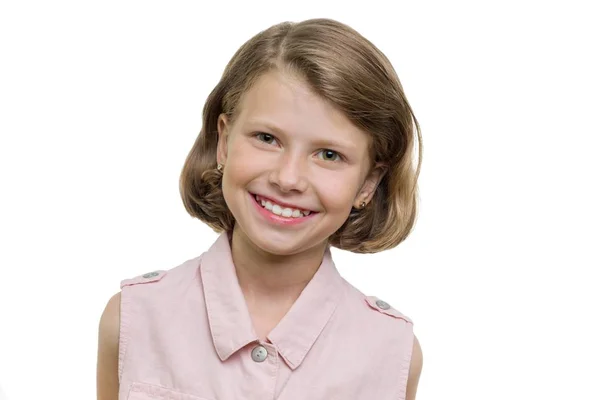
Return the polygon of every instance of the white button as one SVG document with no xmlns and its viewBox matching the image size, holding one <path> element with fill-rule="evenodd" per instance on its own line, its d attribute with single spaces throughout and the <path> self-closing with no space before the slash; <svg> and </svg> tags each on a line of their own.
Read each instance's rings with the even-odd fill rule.
<svg viewBox="0 0 600 400">
<path fill-rule="evenodd" d="M 384 310 L 386 310 L 390 309 L 390 305 L 384 301 L 382 300 L 377 300 L 376 303 L 376 305 L 380 308 Z"/>
<path fill-rule="evenodd" d="M 265 347 L 264 347 L 260 345 L 258 346 L 257 346 L 252 350 L 251 354 L 253 361 L 258 362 L 263 362 L 267 357 L 268 353 Z"/>
</svg>

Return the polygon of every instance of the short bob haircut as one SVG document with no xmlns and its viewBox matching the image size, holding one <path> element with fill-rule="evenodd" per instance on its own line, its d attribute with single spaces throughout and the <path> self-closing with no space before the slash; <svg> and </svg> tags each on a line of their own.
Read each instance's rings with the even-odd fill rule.
<svg viewBox="0 0 600 400">
<path fill-rule="evenodd" d="M 364 209 L 351 211 L 347 220 L 330 238 L 330 244 L 338 248 L 358 253 L 374 253 L 395 247 L 409 235 L 415 222 L 417 210 L 417 180 L 421 166 L 422 144 L 420 128 L 393 67 L 387 57 L 369 41 L 349 26 L 330 19 L 312 19 L 297 23 L 286 22 L 275 25 L 257 34 L 240 47 L 226 67 L 220 81 L 207 98 L 203 111 L 203 127 L 186 159 L 180 178 L 180 192 L 185 208 L 190 215 L 203 221 L 217 232 L 232 231 L 235 221 L 225 202 L 221 188 L 221 172 L 217 170 L 216 158 L 218 138 L 217 124 L 220 113 L 225 113 L 231 121 L 235 120 L 238 105 L 243 94 L 267 71 L 278 70 L 293 73 L 302 78 L 313 91 L 342 112 L 351 121 L 371 137 L 372 165 L 383 164 L 386 171 L 371 201 Z M 413 166 L 414 137 L 418 139 L 418 159 Z"/>
</svg>

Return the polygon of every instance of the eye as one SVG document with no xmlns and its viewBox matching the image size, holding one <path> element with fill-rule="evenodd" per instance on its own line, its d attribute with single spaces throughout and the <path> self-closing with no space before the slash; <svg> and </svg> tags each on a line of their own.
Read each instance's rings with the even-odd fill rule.
<svg viewBox="0 0 600 400">
<path fill-rule="evenodd" d="M 266 133 L 260 132 L 255 135 L 258 139 L 258 140 L 267 144 L 273 144 L 274 140 L 275 142 L 275 138 L 273 135 Z"/>
<path fill-rule="evenodd" d="M 341 161 L 341 157 L 340 154 L 332 150 L 326 149 L 319 151 L 319 158 L 326 161 L 333 161 L 333 162 L 337 161 Z"/>
</svg>

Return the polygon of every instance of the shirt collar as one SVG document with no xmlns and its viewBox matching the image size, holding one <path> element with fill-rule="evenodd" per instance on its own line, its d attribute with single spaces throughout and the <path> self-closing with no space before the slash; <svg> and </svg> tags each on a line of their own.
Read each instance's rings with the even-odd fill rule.
<svg viewBox="0 0 600 400">
<path fill-rule="evenodd" d="M 231 250 L 227 233 L 223 233 L 202 257 L 201 264 L 201 274 L 208 318 L 214 345 L 219 358 L 223 361 L 248 344 L 259 340 L 254 330 L 244 296 L 238 281 L 231 254 Z M 268 336 L 268 340 L 275 345 L 282 357 L 291 369 L 297 368 L 302 362 L 336 309 L 342 295 L 343 281 L 332 260 L 330 249 L 326 249 L 322 263 L 317 271 L 288 312 Z"/>
</svg>

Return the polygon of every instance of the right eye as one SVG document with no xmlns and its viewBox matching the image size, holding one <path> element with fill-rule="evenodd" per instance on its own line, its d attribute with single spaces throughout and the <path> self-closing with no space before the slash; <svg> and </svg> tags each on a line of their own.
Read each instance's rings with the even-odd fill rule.
<svg viewBox="0 0 600 400">
<path fill-rule="evenodd" d="M 258 139 L 258 140 L 267 144 L 273 144 L 274 140 L 275 142 L 275 137 L 272 135 L 267 133 L 261 132 L 260 132 L 255 135 Z"/>
</svg>

